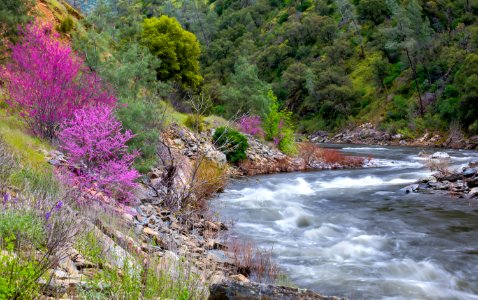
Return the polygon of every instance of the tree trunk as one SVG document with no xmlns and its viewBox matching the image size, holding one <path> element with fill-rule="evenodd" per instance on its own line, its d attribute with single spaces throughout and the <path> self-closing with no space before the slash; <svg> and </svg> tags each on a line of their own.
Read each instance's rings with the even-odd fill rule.
<svg viewBox="0 0 478 300">
<path fill-rule="evenodd" d="M 410 54 L 408 48 L 405 48 L 405 49 L 410 66 L 411 66 L 417 91 L 418 93 L 419 101 L 420 115 L 423 116 L 424 114 L 424 110 L 422 98 L 420 89 L 419 85 L 416 71 L 416 67 L 413 63 L 412 58 L 411 60 Z"/>
</svg>

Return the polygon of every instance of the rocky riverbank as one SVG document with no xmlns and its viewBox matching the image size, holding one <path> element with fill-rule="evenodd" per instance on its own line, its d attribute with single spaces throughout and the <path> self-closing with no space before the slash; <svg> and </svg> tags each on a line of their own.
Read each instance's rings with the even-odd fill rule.
<svg viewBox="0 0 478 300">
<path fill-rule="evenodd" d="M 350 129 L 346 129 L 337 134 L 333 135 L 327 132 L 319 131 L 307 137 L 311 142 L 318 143 L 351 144 L 367 145 L 398 146 L 434 147 L 443 148 L 466 149 L 478 149 L 478 135 L 473 136 L 466 138 L 459 132 L 453 132 L 448 134 L 427 132 L 421 136 L 414 138 L 407 137 L 401 134 L 396 134 L 392 135 L 384 131 L 377 129 L 372 123 L 366 123 Z"/>
<path fill-rule="evenodd" d="M 203 209 L 179 210 L 174 208 L 176 204 L 180 206 L 181 202 L 194 203 L 221 189 L 229 177 L 300 171 L 315 169 L 326 169 L 363 166 L 364 160 L 360 158 L 348 158 L 333 150 L 327 153 L 329 159 L 323 159 L 324 154 L 316 145 L 301 145 L 303 151 L 296 157 L 287 156 L 271 146 L 248 135 L 249 147 L 246 160 L 235 166 L 227 164 L 225 155 L 211 142 L 213 132 L 195 133 L 186 128 L 173 124 L 163 132 L 163 137 L 158 149 L 162 164 L 142 178 L 136 193 L 137 199 L 133 206 L 117 207 L 111 205 L 115 202 L 104 195 L 99 210 L 109 209 L 123 223 L 124 228 L 131 228 L 134 234 L 129 235 L 98 218 L 89 221 L 90 226 L 104 245 L 105 249 L 113 249 L 123 257 L 133 256 L 148 260 L 154 259 L 174 261 L 184 258 L 191 262 L 192 272 L 197 273 L 203 282 L 211 285 L 211 299 L 241 299 L 245 294 L 247 299 L 260 299 L 264 296 L 279 296 L 285 299 L 332 299 L 304 290 L 265 285 L 261 286 L 249 281 L 234 263 L 225 236 L 229 226 L 217 221 L 209 211 Z M 102 267 L 94 264 L 85 264 L 80 254 L 73 247 L 67 261 L 52 271 L 55 275 L 54 281 L 48 283 L 51 296 L 57 297 L 81 285 L 95 274 Z M 202 160 L 213 161 L 217 169 L 225 173 L 214 189 L 205 194 L 200 193 L 202 182 L 198 175 Z M 66 165 L 66 159 L 60 151 L 45 153 L 50 164 L 59 167 Z M 231 291 L 218 297 L 217 291 L 226 288 L 226 282 Z"/>
<path fill-rule="evenodd" d="M 435 171 L 432 175 L 402 189 L 406 193 L 418 192 L 425 193 L 446 193 L 455 197 L 470 199 L 478 199 L 478 162 L 472 162 L 467 166 L 457 170 L 450 170 L 448 167 L 448 162 L 449 156 L 443 152 L 437 152 L 432 155 L 427 157 L 427 163 L 430 168 Z"/>
</svg>

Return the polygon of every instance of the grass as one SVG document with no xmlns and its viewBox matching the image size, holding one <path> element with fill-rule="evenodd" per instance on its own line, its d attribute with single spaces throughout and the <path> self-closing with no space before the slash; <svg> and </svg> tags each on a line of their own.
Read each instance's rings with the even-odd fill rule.
<svg viewBox="0 0 478 300">
<path fill-rule="evenodd" d="M 75 246 L 78 250 L 85 258 L 101 267 L 80 289 L 78 295 L 79 299 L 191 299 L 204 299 L 206 295 L 207 286 L 202 283 L 199 275 L 192 272 L 192 266 L 186 259 L 178 258 L 152 258 L 148 261 L 141 263 L 137 257 L 132 257 L 124 258 L 122 266 L 119 267 L 111 266 L 105 258 L 104 247 L 99 237 L 91 231 L 82 235 L 77 241 Z"/>
<path fill-rule="evenodd" d="M 1 137 L 17 158 L 20 166 L 11 176 L 11 183 L 17 187 L 24 186 L 24 182 L 28 181 L 32 190 L 48 188 L 50 190 L 55 188 L 56 184 L 53 174 L 53 169 L 46 160 L 45 155 L 41 152 L 53 150 L 53 147 L 46 142 L 39 139 L 28 134 L 28 131 L 22 122 L 17 116 L 9 115 L 5 108 L 0 108 L 0 135 Z"/>
</svg>

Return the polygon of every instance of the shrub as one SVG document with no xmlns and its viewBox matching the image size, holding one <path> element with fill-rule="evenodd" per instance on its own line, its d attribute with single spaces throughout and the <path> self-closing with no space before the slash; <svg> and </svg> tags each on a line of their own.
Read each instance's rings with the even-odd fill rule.
<svg viewBox="0 0 478 300">
<path fill-rule="evenodd" d="M 430 171 L 434 172 L 438 172 L 444 174 L 448 174 L 450 173 L 449 164 L 449 159 L 444 158 L 432 159 L 434 158 L 430 158 L 425 161 L 425 165 Z"/>
<path fill-rule="evenodd" d="M 118 119 L 126 130 L 130 130 L 134 135 L 132 139 L 127 142 L 130 149 L 138 149 L 140 153 L 136 160 L 134 165 L 137 170 L 142 173 L 147 173 L 157 164 L 157 145 L 159 138 L 159 130 L 162 125 L 158 120 L 158 110 L 155 105 L 141 101 L 134 102 L 132 101 L 124 105 L 119 106 L 117 112 Z"/>
<path fill-rule="evenodd" d="M 272 250 L 268 251 L 257 248 L 252 241 L 234 238 L 228 242 L 228 255 L 232 258 L 232 263 L 237 272 L 251 278 L 256 282 L 274 284 L 282 275 L 282 273 L 278 266 L 272 261 Z"/>
<path fill-rule="evenodd" d="M 220 127 L 215 130 L 215 132 L 213 136 L 213 140 L 222 152 L 226 154 L 227 161 L 231 163 L 236 163 L 242 160 L 246 159 L 246 151 L 249 147 L 248 143 L 247 138 L 236 130 L 230 128 L 224 127 Z"/>
<path fill-rule="evenodd" d="M 322 154 L 323 152 L 321 148 L 315 144 L 314 144 L 310 142 L 305 142 L 307 143 L 301 143 L 299 146 L 299 155 L 305 162 L 308 166 L 312 166 L 316 163 L 321 160 Z"/>
<path fill-rule="evenodd" d="M 321 154 L 323 163 L 324 162 L 333 165 L 338 165 L 342 167 L 357 167 L 362 166 L 364 162 L 366 159 L 363 157 L 346 156 L 338 150 L 334 149 L 322 149 L 322 153 Z"/>
<path fill-rule="evenodd" d="M 44 191 L 38 191 L 38 193 L 24 197 L 18 195 L 14 196 L 8 193 L 3 193 L 0 205 L 0 299 L 37 299 L 40 291 L 39 279 L 45 275 L 47 271 L 58 265 L 59 261 L 65 258 L 68 247 L 73 241 L 76 234 L 81 227 L 76 219 L 68 209 L 62 209 L 63 205 L 70 202 L 66 194 L 50 194 Z"/>
<path fill-rule="evenodd" d="M 114 117 L 112 108 L 104 106 L 76 110 L 72 119 L 65 121 L 62 125 L 59 134 L 60 147 L 66 153 L 69 166 L 74 168 L 70 179 L 86 192 L 100 192 L 121 202 L 130 202 L 133 198 L 132 189 L 136 187 L 134 180 L 138 178 L 139 174 L 132 166 L 138 152 L 129 153 L 126 143 L 134 136 L 129 130 L 123 133 L 121 123 Z"/>
<path fill-rule="evenodd" d="M 237 124 L 238 129 L 242 132 L 253 136 L 263 136 L 264 134 L 262 127 L 262 122 L 260 117 L 255 115 L 251 115 L 253 116 L 244 116 L 240 118 Z"/>
<path fill-rule="evenodd" d="M 26 122 L 35 135 L 45 138 L 52 139 L 59 124 L 65 119 L 71 117 L 75 110 L 82 107 L 100 103 L 105 104 L 114 104 L 116 100 L 97 76 L 93 73 L 89 73 L 80 58 L 74 54 L 69 46 L 57 40 L 57 36 L 53 32 L 51 26 L 38 26 L 33 24 L 27 26 L 22 32 L 23 37 L 20 42 L 11 47 L 11 60 L 0 73 L 0 79 L 5 81 L 9 96 L 6 100 L 12 111 L 18 111 L 20 115 Z"/>
<path fill-rule="evenodd" d="M 202 115 L 198 114 L 189 114 L 186 119 L 185 121 L 185 125 L 189 128 L 197 132 L 203 132 L 205 128 L 204 119 Z"/>
<path fill-rule="evenodd" d="M 61 32 L 67 34 L 65 33 L 69 33 L 74 27 L 74 23 L 73 19 L 69 16 L 62 20 L 61 22 L 57 29 Z"/>
<path fill-rule="evenodd" d="M 221 191 L 226 186 L 227 180 L 226 167 L 221 165 L 214 161 L 205 158 L 199 160 L 194 180 L 192 184 L 193 191 L 196 197 L 196 201 L 193 208 L 202 210 L 206 208 L 206 200 L 212 195 L 217 192 Z"/>
<path fill-rule="evenodd" d="M 263 126 L 264 131 L 266 139 L 274 142 L 282 152 L 289 155 L 293 155 L 297 153 L 297 147 L 295 142 L 294 129 L 292 118 L 292 112 L 285 110 L 281 110 L 278 103 L 277 98 L 270 90 L 268 96 L 270 98 L 271 102 L 270 110 L 264 121 Z"/>
</svg>

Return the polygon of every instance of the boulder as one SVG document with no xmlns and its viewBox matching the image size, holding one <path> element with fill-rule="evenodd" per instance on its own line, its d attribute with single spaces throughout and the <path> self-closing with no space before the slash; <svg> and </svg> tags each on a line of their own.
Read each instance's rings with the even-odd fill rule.
<svg viewBox="0 0 478 300">
<path fill-rule="evenodd" d="M 478 187 L 478 176 L 474 176 L 470 178 L 467 178 L 466 180 L 467 186 L 470 188 Z"/>
<path fill-rule="evenodd" d="M 465 167 L 463 170 L 462 175 L 466 177 L 471 177 L 478 173 L 478 168 L 474 167 Z"/>
<path fill-rule="evenodd" d="M 476 188 L 472 188 L 468 194 L 468 197 L 471 198 L 478 198 L 478 187 L 474 187 Z"/>
<path fill-rule="evenodd" d="M 410 185 L 405 187 L 400 190 L 404 192 L 407 193 L 405 194 L 416 192 L 419 190 L 419 184 L 412 184 Z"/>
<path fill-rule="evenodd" d="M 241 282 L 233 280 L 230 280 L 210 285 L 210 291 L 209 300 L 252 300 L 256 299 L 258 300 L 267 299 L 296 300 L 314 299 L 327 300 L 332 300 L 345 299 L 335 297 L 323 296 L 315 292 L 309 290 L 289 287 L 269 285 L 250 282 Z"/>
<path fill-rule="evenodd" d="M 450 159 L 450 157 L 448 153 L 444 152 L 436 152 L 431 155 L 432 160 L 433 159 Z"/>
</svg>

